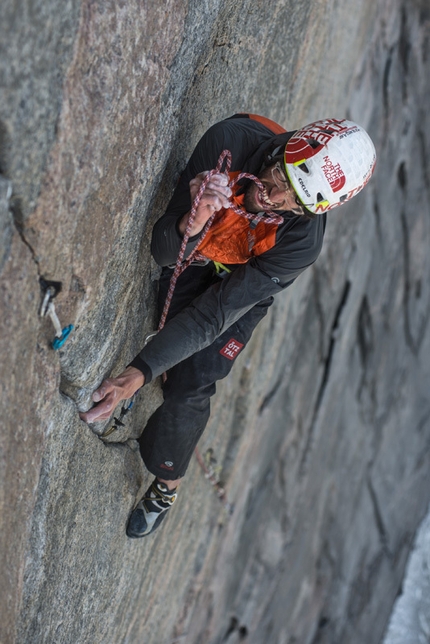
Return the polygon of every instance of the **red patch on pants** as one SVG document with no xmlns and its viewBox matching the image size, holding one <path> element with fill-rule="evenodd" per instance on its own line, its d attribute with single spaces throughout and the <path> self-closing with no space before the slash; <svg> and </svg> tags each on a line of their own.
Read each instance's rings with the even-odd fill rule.
<svg viewBox="0 0 430 644">
<path fill-rule="evenodd" d="M 173 471 L 173 464 L 171 461 L 167 461 L 164 463 L 160 464 L 160 468 L 166 469 L 172 471 Z"/>
<path fill-rule="evenodd" d="M 220 351 L 219 353 L 230 360 L 234 360 L 244 346 L 245 345 L 232 338 L 227 343 Z"/>
</svg>

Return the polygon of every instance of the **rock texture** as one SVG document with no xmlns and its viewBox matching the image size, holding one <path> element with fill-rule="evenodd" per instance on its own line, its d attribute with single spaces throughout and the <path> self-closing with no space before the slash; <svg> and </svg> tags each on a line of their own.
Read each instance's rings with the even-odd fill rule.
<svg viewBox="0 0 430 644">
<path fill-rule="evenodd" d="M 425 644 L 429 641 L 430 631 L 430 514 L 427 514 L 418 531 L 408 562 L 401 594 L 397 599 L 392 613 L 383 644 Z"/>
<path fill-rule="evenodd" d="M 15 2 L 6 0 L 1 28 L 0 223 L 2 405 L 1 470 L 1 642 L 204 644 L 361 644 L 380 643 L 401 581 L 411 540 L 429 502 L 430 258 L 428 77 L 430 12 L 424 0 L 276 2 L 168 0 L 164 3 L 83 0 Z M 367 126 L 378 148 L 378 167 L 371 185 L 341 212 L 331 213 L 323 255 L 278 301 L 229 376 L 220 386 L 200 449 L 215 462 L 235 510 L 229 518 L 194 461 L 163 531 L 141 543 L 126 539 L 124 527 L 134 502 L 150 478 L 141 465 L 134 439 L 161 398 L 158 382 L 144 389 L 128 425 L 103 442 L 77 416 L 104 375 L 121 371 L 153 328 L 157 270 L 148 252 L 150 229 L 165 207 L 177 177 L 197 139 L 212 122 L 237 111 L 260 112 L 291 128 L 325 115 L 347 116 Z M 55 304 L 62 323 L 76 326 L 64 349 L 52 351 L 53 325 L 40 317 L 40 277 L 63 283 Z"/>
</svg>

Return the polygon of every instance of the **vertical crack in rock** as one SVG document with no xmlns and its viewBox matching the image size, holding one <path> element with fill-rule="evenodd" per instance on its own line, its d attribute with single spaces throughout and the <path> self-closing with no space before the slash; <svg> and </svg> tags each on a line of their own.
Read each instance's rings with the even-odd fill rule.
<svg viewBox="0 0 430 644">
<path fill-rule="evenodd" d="M 374 355 L 374 333 L 371 312 L 367 296 L 365 295 L 362 299 L 358 315 L 357 324 L 357 341 L 362 372 L 360 383 L 358 389 L 358 400 L 360 403 L 363 417 L 367 417 L 367 422 L 373 424 L 373 420 L 377 405 L 375 379 L 373 366 L 374 362 L 372 359 Z"/>
<path fill-rule="evenodd" d="M 10 151 L 12 147 L 10 136 L 7 128 L 4 122 L 0 120 L 0 177 L 2 184 L 4 183 L 6 188 L 5 193 L 1 198 L 10 214 L 13 223 L 21 239 L 29 250 L 37 269 L 38 275 L 40 278 L 40 269 L 38 260 L 34 249 L 26 238 L 24 232 L 24 219 L 22 206 L 20 197 L 13 194 L 13 184 L 10 178 L 9 165 L 10 167 L 9 159 Z"/>
<path fill-rule="evenodd" d="M 0 120 L 0 174 L 8 177 L 8 158 L 10 151 L 11 145 L 9 133 L 7 128 L 4 122 Z"/>
<path fill-rule="evenodd" d="M 367 485 L 372 504 L 375 519 L 375 523 L 377 527 L 383 552 L 390 559 L 392 560 L 393 554 L 390 550 L 388 543 L 388 535 L 387 530 L 384 523 L 377 496 L 372 483 L 370 471 L 368 471 L 367 478 Z M 370 470 L 371 465 L 369 465 L 369 470 Z"/>
<path fill-rule="evenodd" d="M 347 302 L 351 286 L 351 283 L 348 279 L 345 283 L 342 293 L 335 315 L 330 334 L 330 342 L 327 356 L 325 362 L 323 375 L 318 393 L 315 409 L 315 415 L 317 414 L 326 388 L 330 373 L 330 370 L 334 353 L 335 344 L 339 334 L 339 325 L 341 316 Z"/>
<path fill-rule="evenodd" d="M 313 278 L 314 298 L 316 313 L 319 324 L 319 339 L 318 344 L 319 354 L 318 358 L 320 362 L 324 360 L 326 343 L 324 331 L 325 331 L 325 321 L 323 307 L 321 303 L 321 286 L 319 282 L 319 275 L 317 270 L 313 270 Z"/>
<path fill-rule="evenodd" d="M 368 300 L 366 296 L 364 296 L 359 311 L 357 329 L 357 335 L 360 357 L 363 368 L 365 368 L 372 353 L 373 349 L 373 333 L 372 322 Z"/>
<path fill-rule="evenodd" d="M 26 245 L 30 252 L 33 260 L 36 266 L 37 271 L 39 279 L 41 276 L 40 264 L 38 258 L 38 257 L 34 249 L 30 243 L 27 239 L 24 233 L 24 220 L 22 208 L 20 198 L 13 195 L 10 202 L 10 211 L 12 216 L 12 220 L 17 231 L 23 243 Z"/>
<path fill-rule="evenodd" d="M 426 147 L 426 134 L 421 127 L 418 130 L 418 138 L 420 150 L 420 155 L 422 160 L 423 166 L 423 176 L 429 179 L 430 175 L 430 167 L 429 156 Z M 425 190 L 429 196 L 430 186 L 428 181 L 423 184 L 424 191 Z M 425 122 L 424 116 L 420 113 L 419 123 Z"/>
<path fill-rule="evenodd" d="M 426 326 L 425 322 L 419 327 L 416 339 L 413 334 L 410 321 L 409 308 L 411 293 L 411 282 L 410 277 L 411 273 L 410 260 L 409 237 L 409 231 L 405 213 L 403 210 L 400 216 L 402 231 L 404 263 L 404 285 L 403 308 L 404 328 L 405 340 L 407 345 L 414 355 L 418 355 L 418 351 L 425 333 Z"/>
<path fill-rule="evenodd" d="M 399 165 L 397 173 L 397 177 L 399 185 L 404 193 L 406 191 L 407 185 L 407 172 L 406 168 L 405 163 L 403 160 Z"/>
<path fill-rule="evenodd" d="M 258 410 L 258 414 L 262 414 L 265 409 L 269 407 L 271 403 L 275 396 L 278 392 L 284 379 L 284 375 L 282 372 L 278 377 L 274 385 L 265 396 L 260 404 Z"/>
<path fill-rule="evenodd" d="M 299 475 L 302 476 L 306 474 L 308 461 L 314 440 L 315 427 L 318 414 L 321 404 L 329 379 L 336 341 L 338 337 L 340 320 L 342 313 L 346 305 L 351 286 L 351 282 L 347 280 L 344 285 L 341 297 L 338 305 L 336 311 L 331 329 L 329 349 L 325 360 L 323 373 L 317 396 L 307 441 L 304 450 L 299 470 Z"/>
<path fill-rule="evenodd" d="M 378 241 L 380 246 L 383 239 L 382 229 L 381 224 L 381 215 L 378 201 L 375 191 L 373 194 L 373 210 L 375 218 L 375 227 Z"/>
<path fill-rule="evenodd" d="M 386 60 L 384 69 L 383 78 L 382 90 L 383 96 L 383 107 L 384 109 L 385 123 L 388 128 L 389 113 L 390 109 L 390 85 L 389 81 L 393 57 L 394 48 L 393 46 L 390 50 Z"/>
<path fill-rule="evenodd" d="M 405 6 L 402 6 L 401 13 L 401 24 L 399 44 L 399 53 L 401 62 L 403 67 L 402 82 L 402 91 L 403 101 L 406 102 L 408 98 L 408 84 L 409 62 L 411 47 L 409 36 L 408 12 Z"/>
</svg>

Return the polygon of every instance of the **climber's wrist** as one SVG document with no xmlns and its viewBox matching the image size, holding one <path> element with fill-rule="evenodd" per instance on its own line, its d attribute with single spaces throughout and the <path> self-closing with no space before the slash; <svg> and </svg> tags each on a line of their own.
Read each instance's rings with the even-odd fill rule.
<svg viewBox="0 0 430 644">
<path fill-rule="evenodd" d="M 132 397 L 136 391 L 142 387 L 145 383 L 145 378 L 143 373 L 137 368 L 132 366 L 128 366 L 116 379 L 118 385 L 121 389 L 125 399 Z"/>
<path fill-rule="evenodd" d="M 209 217 L 205 215 L 197 209 L 195 218 L 188 236 L 192 237 L 196 235 L 201 232 L 205 225 Z M 190 214 L 188 211 L 181 219 L 178 226 L 180 234 L 184 236 L 187 228 Z M 211 213 L 208 213 L 210 217 Z"/>
</svg>

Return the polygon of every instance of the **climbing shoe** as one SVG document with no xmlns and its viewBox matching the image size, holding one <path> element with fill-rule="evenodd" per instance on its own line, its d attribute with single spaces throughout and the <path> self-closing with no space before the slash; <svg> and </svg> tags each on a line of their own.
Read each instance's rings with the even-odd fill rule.
<svg viewBox="0 0 430 644">
<path fill-rule="evenodd" d="M 166 516 L 167 511 L 173 504 L 177 497 L 176 488 L 173 490 L 169 490 L 166 485 L 155 479 L 147 491 L 130 516 L 126 531 L 127 536 L 131 538 L 138 538 L 146 536 L 153 532 L 160 524 Z"/>
</svg>

